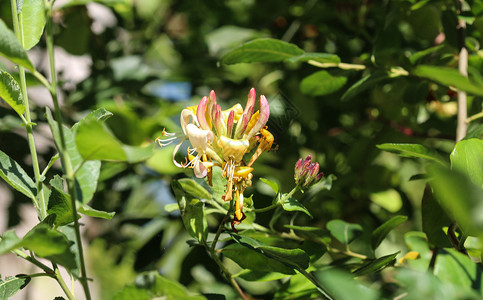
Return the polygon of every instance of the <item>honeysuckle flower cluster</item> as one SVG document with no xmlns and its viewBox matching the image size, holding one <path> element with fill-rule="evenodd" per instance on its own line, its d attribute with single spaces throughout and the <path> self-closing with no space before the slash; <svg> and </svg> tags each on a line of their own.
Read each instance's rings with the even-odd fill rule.
<svg viewBox="0 0 483 300">
<path fill-rule="evenodd" d="M 263 152 L 270 150 L 274 140 L 273 136 L 268 130 L 266 124 L 270 114 L 269 104 L 265 96 L 260 96 L 259 105 L 259 110 L 255 111 L 256 93 L 253 88 L 249 91 L 247 103 L 244 109 L 239 103 L 229 109 L 222 111 L 220 105 L 217 104 L 215 92 L 211 91 L 208 97 L 203 97 L 198 105 L 188 107 L 182 110 L 180 120 L 183 133 L 169 133 L 163 130 L 163 136 L 157 139 L 159 146 L 165 146 L 175 141 L 179 140 L 173 152 L 173 161 L 176 166 L 184 168 L 192 168 L 196 177 L 202 178 L 206 177 L 211 185 L 212 182 L 212 168 L 216 165 L 222 168 L 222 176 L 227 179 L 226 194 L 222 197 L 226 201 L 232 201 L 235 194 L 235 211 L 232 226 L 241 222 L 245 217 L 243 210 L 243 193 L 246 187 L 251 186 L 253 164 Z M 188 157 L 184 163 L 176 162 L 175 156 L 184 140 L 189 140 Z M 245 155 L 249 153 L 254 149 L 253 153 L 247 161 Z"/>
<path fill-rule="evenodd" d="M 321 172 L 319 174 L 319 164 L 316 162 L 312 163 L 310 154 L 303 161 L 301 157 L 296 163 L 294 173 L 294 178 L 297 186 L 298 186 L 302 189 L 306 189 L 311 185 L 319 182 L 325 173 Z"/>
</svg>

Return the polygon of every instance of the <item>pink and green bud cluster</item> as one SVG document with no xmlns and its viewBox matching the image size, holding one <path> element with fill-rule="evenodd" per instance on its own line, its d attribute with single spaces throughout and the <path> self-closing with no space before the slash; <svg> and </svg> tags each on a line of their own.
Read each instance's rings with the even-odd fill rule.
<svg viewBox="0 0 483 300">
<path fill-rule="evenodd" d="M 310 154 L 304 160 L 300 158 L 295 165 L 294 173 L 294 177 L 296 184 L 302 188 L 308 188 L 310 185 L 318 183 L 324 175 L 323 172 L 319 172 L 320 165 L 316 162 L 312 163 Z"/>
</svg>

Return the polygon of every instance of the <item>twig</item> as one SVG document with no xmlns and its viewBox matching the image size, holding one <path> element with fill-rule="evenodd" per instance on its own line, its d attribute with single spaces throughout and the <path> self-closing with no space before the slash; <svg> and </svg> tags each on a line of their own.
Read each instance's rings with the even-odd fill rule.
<svg viewBox="0 0 483 300">
<path fill-rule="evenodd" d="M 458 45 L 460 50 L 458 60 L 458 66 L 460 74 L 468 78 L 468 71 L 467 73 L 468 63 L 468 52 L 465 45 L 466 31 L 466 22 L 461 17 L 458 21 Z M 457 142 L 461 140 L 465 137 L 467 129 L 467 95 L 465 91 L 458 90 L 457 94 L 458 104 L 457 126 L 456 135 L 456 140 Z M 459 0 L 457 9 L 459 14 L 461 14 L 462 8 L 464 2 L 463 0 Z"/>
</svg>

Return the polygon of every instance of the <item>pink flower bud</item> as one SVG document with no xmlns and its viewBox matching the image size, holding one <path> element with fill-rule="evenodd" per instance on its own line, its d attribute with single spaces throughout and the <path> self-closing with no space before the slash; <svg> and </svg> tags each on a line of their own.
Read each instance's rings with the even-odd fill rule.
<svg viewBox="0 0 483 300">
<path fill-rule="evenodd" d="M 197 107 L 196 115 L 200 126 L 202 130 L 210 130 L 210 127 L 207 122 L 206 117 L 206 111 L 208 99 L 207 97 L 203 97 L 199 103 Z"/>
<path fill-rule="evenodd" d="M 231 110 L 228 116 L 227 125 L 227 136 L 230 137 L 231 137 L 233 127 L 234 123 L 234 120 L 235 114 L 234 110 Z"/>
</svg>

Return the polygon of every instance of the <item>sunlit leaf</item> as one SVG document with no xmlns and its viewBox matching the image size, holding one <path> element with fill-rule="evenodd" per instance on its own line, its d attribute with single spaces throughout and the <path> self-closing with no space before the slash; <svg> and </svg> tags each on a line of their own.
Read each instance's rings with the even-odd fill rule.
<svg viewBox="0 0 483 300">
<path fill-rule="evenodd" d="M 78 202 L 77 205 L 78 212 L 84 215 L 92 217 L 105 219 L 109 220 L 113 218 L 115 214 L 115 212 L 109 212 L 97 210 L 89 206 L 89 205 Z"/>
<path fill-rule="evenodd" d="M 283 203 L 282 204 L 283 209 L 287 211 L 298 211 L 302 212 L 306 214 L 312 218 L 312 216 L 308 210 L 296 199 L 293 197 L 291 197 L 288 199 Z"/>
<path fill-rule="evenodd" d="M 299 48 L 295 45 L 275 39 L 267 38 L 253 40 L 244 44 L 239 47 L 232 50 L 223 56 L 221 60 L 224 64 L 248 63 L 259 62 L 280 62 L 286 59 L 304 54 L 304 51 Z"/>
<path fill-rule="evenodd" d="M 12 159 L 6 154 L 0 150 L 0 176 L 11 186 L 28 197 L 34 200 L 36 193 L 37 195 L 37 190 L 33 181 L 27 174 L 19 164 Z"/>
<path fill-rule="evenodd" d="M 16 64 L 24 67 L 32 71 L 35 70 L 27 55 L 24 49 L 17 39 L 14 33 L 6 26 L 4 22 L 0 18 L 0 54 Z"/>
<path fill-rule="evenodd" d="M 27 51 L 38 43 L 42 35 L 46 21 L 45 19 L 44 2 L 43 0 L 23 0 L 21 19 L 23 30 L 24 47 Z"/>
<path fill-rule="evenodd" d="M 17 82 L 9 73 L 0 70 L 0 97 L 8 104 L 21 116 L 25 111 L 25 107 L 23 103 L 23 97 L 21 92 L 20 87 Z"/>
<path fill-rule="evenodd" d="M 417 76 L 422 77 L 429 79 L 446 86 L 452 86 L 460 90 L 477 95 L 482 96 L 483 94 L 483 86 L 478 85 L 472 82 L 466 77 L 459 73 L 458 69 L 454 68 L 449 68 L 445 67 L 424 65 L 420 65 L 411 71 L 412 74 Z"/>
<path fill-rule="evenodd" d="M 30 282 L 31 278 L 27 276 L 23 275 L 19 275 L 14 277 L 10 276 L 11 277 L 6 277 L 4 281 L 0 276 L 0 299 L 8 299 L 18 292 L 18 291 L 22 289 Z"/>
<path fill-rule="evenodd" d="M 199 199 L 211 199 L 212 197 L 211 195 L 204 187 L 194 180 L 189 178 L 183 178 L 178 180 L 178 181 L 181 185 L 181 186 L 186 192 Z"/>
<path fill-rule="evenodd" d="M 451 161 L 451 165 L 453 169 L 458 170 L 464 173 L 477 185 L 483 187 L 483 140 L 477 139 L 470 139 L 464 140 L 458 142 L 455 147 L 450 157 Z"/>
<path fill-rule="evenodd" d="M 260 178 L 260 182 L 261 181 L 269 186 L 270 186 L 270 188 L 276 193 L 274 194 L 278 194 L 279 188 L 278 184 L 275 182 L 271 180 L 264 178 Z"/>
<path fill-rule="evenodd" d="M 290 62 L 306 62 L 311 60 L 320 63 L 336 64 L 340 63 L 340 59 L 337 55 L 333 54 L 325 53 L 305 53 L 288 59 L 287 61 Z"/>
<path fill-rule="evenodd" d="M 435 196 L 448 215 L 457 222 L 461 229 L 468 235 L 483 236 L 483 210 L 481 203 L 481 199 L 483 199 L 483 190 L 481 186 L 477 186 L 465 175 L 457 171 L 446 168 L 436 166 L 432 166 L 427 170 L 432 179 L 430 183 L 433 188 Z"/>
</svg>

